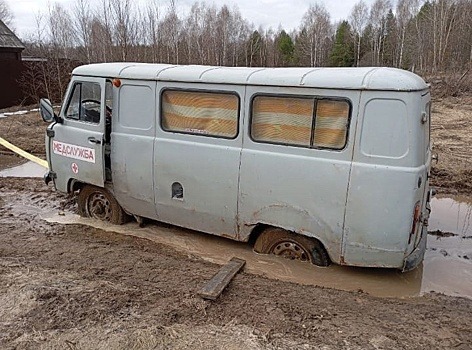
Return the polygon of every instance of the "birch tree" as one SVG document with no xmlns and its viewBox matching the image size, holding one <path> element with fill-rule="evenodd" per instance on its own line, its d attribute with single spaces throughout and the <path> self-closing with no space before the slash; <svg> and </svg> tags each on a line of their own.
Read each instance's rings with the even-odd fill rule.
<svg viewBox="0 0 472 350">
<path fill-rule="evenodd" d="M 402 67 L 403 63 L 405 44 L 406 37 L 408 25 L 412 19 L 417 15 L 418 11 L 419 1 L 417 0 L 398 0 L 396 11 L 398 27 L 399 42 L 398 59 L 396 63 L 397 67 Z"/>
<path fill-rule="evenodd" d="M 370 16 L 369 20 L 372 27 L 372 65 L 377 66 L 381 65 L 382 59 L 384 39 L 385 39 L 386 33 L 387 16 L 390 9 L 391 5 L 389 0 L 376 0 L 372 5 L 370 12 Z"/>
<path fill-rule="evenodd" d="M 356 3 L 351 11 L 349 18 L 349 22 L 355 34 L 356 44 L 357 49 L 356 50 L 356 66 L 359 66 L 360 61 L 361 41 L 363 35 L 365 30 L 368 23 L 369 15 L 368 8 L 366 4 L 363 0 L 361 0 L 357 3 Z"/>
<path fill-rule="evenodd" d="M 92 13 L 89 4 L 87 0 L 77 0 L 73 11 L 76 36 L 77 36 L 78 44 L 82 46 L 83 48 L 85 60 L 87 63 L 91 63 L 91 31 Z"/>
<path fill-rule="evenodd" d="M 308 10 L 303 17 L 302 22 L 302 29 L 303 35 L 300 36 L 299 43 L 302 52 L 310 57 L 310 66 L 315 67 L 325 65 L 327 62 L 327 58 L 330 50 L 329 41 L 333 34 L 333 30 L 330 19 L 329 13 L 323 5 L 317 4 L 310 6 Z"/>
</svg>

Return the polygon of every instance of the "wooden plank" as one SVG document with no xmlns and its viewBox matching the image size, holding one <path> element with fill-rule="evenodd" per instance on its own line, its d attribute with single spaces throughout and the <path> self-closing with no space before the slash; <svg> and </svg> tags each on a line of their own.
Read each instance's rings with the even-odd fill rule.
<svg viewBox="0 0 472 350">
<path fill-rule="evenodd" d="M 233 257 L 227 264 L 222 266 L 220 270 L 202 287 L 198 293 L 203 299 L 216 300 L 230 282 L 238 272 L 242 269 L 245 264 L 245 260 Z"/>
</svg>

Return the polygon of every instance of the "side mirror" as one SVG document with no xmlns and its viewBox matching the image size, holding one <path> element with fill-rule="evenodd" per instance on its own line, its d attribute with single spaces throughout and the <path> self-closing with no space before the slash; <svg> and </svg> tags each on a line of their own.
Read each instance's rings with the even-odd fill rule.
<svg viewBox="0 0 472 350">
<path fill-rule="evenodd" d="M 40 112 L 42 119 L 46 122 L 51 122 L 58 119 L 54 112 L 53 107 L 49 99 L 42 98 L 40 101 Z"/>
</svg>

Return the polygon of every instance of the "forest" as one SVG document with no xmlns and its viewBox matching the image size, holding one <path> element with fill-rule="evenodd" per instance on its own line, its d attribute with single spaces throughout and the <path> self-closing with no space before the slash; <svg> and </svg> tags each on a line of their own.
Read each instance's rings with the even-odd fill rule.
<svg viewBox="0 0 472 350">
<path fill-rule="evenodd" d="M 28 86 L 30 95 L 35 97 L 44 92 L 58 101 L 62 97 L 72 68 L 80 64 L 102 62 L 125 61 L 180 64 L 200 64 L 204 65 L 265 67 L 310 66 L 314 67 L 387 66 L 411 70 L 424 76 L 457 76 L 459 81 L 468 74 L 472 60 L 472 0 L 434 0 L 430 1 L 410 0 L 376 0 L 369 5 L 361 0 L 353 6 L 348 17 L 336 22 L 321 1 L 308 6 L 297 29 L 265 28 L 243 18 L 239 9 L 224 5 L 220 7 L 202 2 L 195 2 L 188 13 L 181 15 L 176 0 L 169 0 L 164 4 L 151 1 L 142 6 L 132 0 L 104 0 L 98 1 L 78 0 L 70 8 L 54 2 L 36 17 L 36 31 L 22 39 L 27 48 L 23 56 L 39 57 L 45 60 L 30 62 L 31 68 L 23 78 L 25 82 L 37 82 Z"/>
</svg>

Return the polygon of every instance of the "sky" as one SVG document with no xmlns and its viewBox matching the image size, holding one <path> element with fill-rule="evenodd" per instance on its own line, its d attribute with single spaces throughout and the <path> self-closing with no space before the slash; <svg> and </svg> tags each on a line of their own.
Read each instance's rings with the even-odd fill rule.
<svg viewBox="0 0 472 350">
<path fill-rule="evenodd" d="M 253 23 L 257 27 L 261 25 L 266 28 L 271 27 L 276 29 L 281 25 L 285 30 L 289 31 L 300 26 L 302 17 L 307 10 L 310 4 L 314 4 L 316 0 L 222 0 L 218 0 L 208 1 L 201 1 L 210 4 L 214 4 L 219 7 L 226 3 L 231 9 L 236 4 L 244 18 Z M 13 26 L 16 32 L 21 38 L 25 38 L 28 34 L 33 33 L 36 27 L 36 16 L 40 13 L 46 13 L 49 3 L 59 2 L 66 8 L 73 8 L 75 1 L 71 0 L 5 0 L 14 14 Z M 324 4 L 330 13 L 333 21 L 347 18 L 353 6 L 359 0 L 319 0 L 316 2 Z M 179 14 L 186 15 L 191 5 L 197 0 L 175 0 Z M 153 0 L 158 2 L 164 9 L 170 1 L 167 0 Z M 101 0 L 89 0 L 90 4 L 101 3 Z M 145 4 L 151 0 L 137 0 L 138 3 Z M 364 0 L 369 6 L 375 0 Z"/>
</svg>

